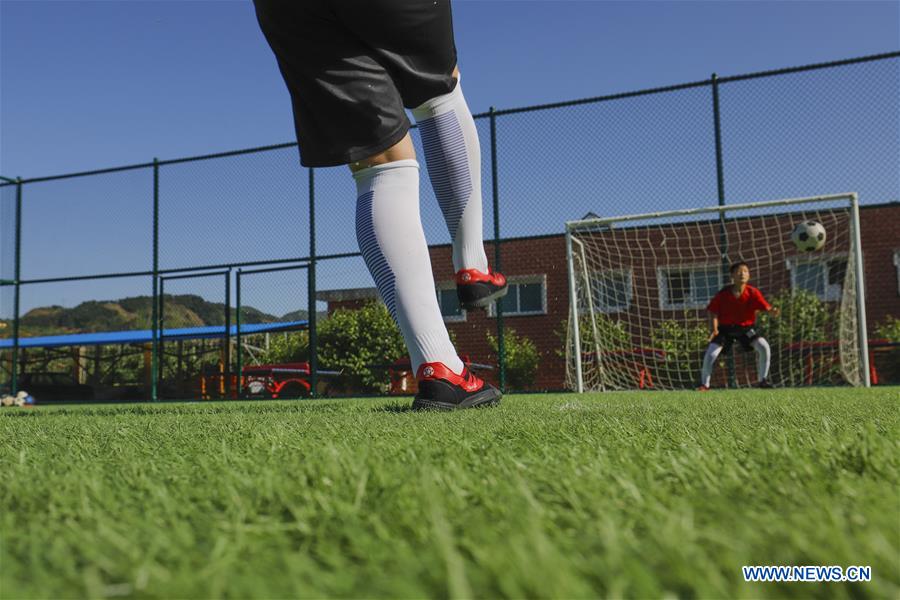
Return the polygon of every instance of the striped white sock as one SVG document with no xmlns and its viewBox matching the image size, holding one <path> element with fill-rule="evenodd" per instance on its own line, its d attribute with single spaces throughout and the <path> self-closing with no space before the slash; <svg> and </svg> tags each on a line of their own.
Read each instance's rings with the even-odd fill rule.
<svg viewBox="0 0 900 600">
<path fill-rule="evenodd" d="M 438 305 L 429 254 L 420 218 L 418 162 L 414 160 L 401 160 L 361 170 L 354 174 L 358 192 L 356 216 L 356 232 L 360 249 L 381 297 L 401 331 L 410 354 L 413 372 L 424 362 L 440 362 L 459 375 L 464 367 L 451 342 Z"/>
<path fill-rule="evenodd" d="M 421 133 L 428 173 L 452 239 L 452 257 L 454 270 L 473 269 L 487 273 L 488 263 L 483 246 L 480 143 L 474 121 L 461 90 L 461 84 L 459 80 L 452 92 L 432 99 L 411 110 Z"/>
</svg>

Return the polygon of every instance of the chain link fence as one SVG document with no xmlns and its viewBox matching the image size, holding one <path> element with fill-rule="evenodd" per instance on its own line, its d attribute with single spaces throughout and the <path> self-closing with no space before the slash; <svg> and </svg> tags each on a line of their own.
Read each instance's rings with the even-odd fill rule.
<svg viewBox="0 0 900 600">
<path fill-rule="evenodd" d="M 299 166 L 296 144 L 281 145 L 50 177 L 0 181 L 0 389 L 14 392 L 30 368 L 54 370 L 70 355 L 72 385 L 95 385 L 107 399 L 240 398 L 248 383 L 241 370 L 264 359 L 305 364 L 307 391 L 314 396 L 321 390 L 316 348 L 317 321 L 326 317 L 321 291 L 374 287 L 358 251 L 353 227 L 356 198 L 354 182 L 345 168 L 308 170 Z M 840 192 L 856 191 L 863 205 L 900 200 L 897 160 L 900 149 L 900 51 L 830 63 L 709 80 L 555 104 L 494 111 L 474 116 L 481 144 L 484 232 L 492 264 L 501 266 L 516 239 L 562 234 L 565 222 L 591 213 L 604 216 Z M 424 167 L 421 176 L 422 219 L 427 239 L 435 246 L 451 242 Z M 485 324 L 499 339 L 497 379 L 505 384 L 504 320 L 502 313 Z M 71 345 L 42 346 L 35 338 L 96 334 L 71 340 Z M 413 136 L 419 158 L 424 156 L 418 135 Z"/>
</svg>

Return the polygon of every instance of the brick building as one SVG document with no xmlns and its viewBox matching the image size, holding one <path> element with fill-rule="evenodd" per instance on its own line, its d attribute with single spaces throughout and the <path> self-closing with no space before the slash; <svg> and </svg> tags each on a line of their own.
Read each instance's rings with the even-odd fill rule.
<svg viewBox="0 0 900 600">
<path fill-rule="evenodd" d="M 655 322 L 663 318 L 705 320 L 708 297 L 727 282 L 722 276 L 717 244 L 720 229 L 718 221 L 688 221 L 655 228 L 631 227 L 594 234 L 616 268 L 610 271 L 615 276 L 604 284 L 611 292 L 594 300 L 601 312 L 617 313 L 617 318 Z M 504 300 L 504 326 L 534 341 L 543 360 L 534 389 L 557 390 L 565 388 L 564 337 L 569 307 L 568 277 L 564 234 L 546 236 L 509 239 L 502 241 L 502 270 L 510 282 L 510 292 Z M 775 232 L 781 240 L 796 218 L 790 215 L 769 215 L 728 220 L 729 257 L 743 259 L 762 265 L 753 271 L 751 282 L 771 297 L 786 288 L 805 288 L 829 303 L 839 299 L 847 257 L 846 250 L 850 233 L 846 213 L 823 213 L 819 216 L 830 237 L 823 251 L 797 258 L 788 245 L 772 244 L 772 250 L 761 250 L 740 233 L 751 225 L 759 231 Z M 900 202 L 859 207 L 865 274 L 867 322 L 870 340 L 876 328 L 890 317 L 900 318 Z M 440 306 L 460 352 L 468 354 L 474 361 L 497 363 L 485 333 L 497 334 L 494 311 L 461 311 L 457 302 L 449 245 L 432 246 L 430 250 Z M 375 287 L 317 292 L 317 299 L 328 302 L 329 313 L 338 308 L 354 308 L 377 297 Z M 667 245 L 666 251 L 649 260 L 635 248 Z M 899 355 L 895 352 L 877 356 L 880 366 L 889 368 Z M 494 248 L 489 241 L 485 249 L 493 264 Z M 634 294 L 644 294 L 640 303 Z"/>
</svg>

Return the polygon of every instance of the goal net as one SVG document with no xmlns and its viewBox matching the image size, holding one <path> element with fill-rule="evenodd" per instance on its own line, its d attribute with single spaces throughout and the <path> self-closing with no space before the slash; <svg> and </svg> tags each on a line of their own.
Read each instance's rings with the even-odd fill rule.
<svg viewBox="0 0 900 600">
<path fill-rule="evenodd" d="M 706 307 L 713 296 L 731 282 L 729 266 L 738 261 L 749 263 L 751 285 L 758 287 L 769 302 L 781 310 L 780 317 L 758 312 L 756 328 L 772 347 L 768 380 L 777 387 L 834 384 L 869 385 L 856 195 L 847 194 L 608 218 L 587 218 L 567 223 L 570 306 L 567 341 L 567 384 L 574 390 L 677 389 L 697 387 L 711 324 Z M 748 387 L 757 381 L 757 355 L 735 343 L 730 352 L 722 352 L 713 371 L 712 387 Z M 827 234 L 823 248 L 812 252 L 801 252 L 790 239 L 795 225 L 808 221 L 821 222 Z"/>
</svg>

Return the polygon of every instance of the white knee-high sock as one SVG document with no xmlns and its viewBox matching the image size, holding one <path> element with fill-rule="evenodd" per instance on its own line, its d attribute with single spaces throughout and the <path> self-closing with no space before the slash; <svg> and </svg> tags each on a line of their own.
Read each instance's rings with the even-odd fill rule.
<svg viewBox="0 0 900 600">
<path fill-rule="evenodd" d="M 710 343 L 707 349 L 704 357 L 701 375 L 701 384 L 708 387 L 710 384 L 713 368 L 716 361 L 723 349 L 723 346 L 715 343 Z"/>
<path fill-rule="evenodd" d="M 770 366 L 771 350 L 767 341 L 763 337 L 758 337 L 753 341 L 753 345 L 756 351 L 758 359 L 758 380 L 761 381 L 767 378 Z"/>
<path fill-rule="evenodd" d="M 414 160 L 402 160 L 361 170 L 355 173 L 358 193 L 356 216 L 356 229 L 359 246 L 367 266 L 374 279 L 380 295 L 401 331 L 409 351 L 414 373 L 424 362 L 441 362 L 459 375 L 464 367 L 451 342 L 438 306 L 429 254 L 420 218 L 418 163 Z"/>
<path fill-rule="evenodd" d="M 480 145 L 475 124 L 462 92 L 458 79 L 453 92 L 431 99 L 411 111 L 420 129 L 428 172 L 452 240 L 452 258 L 454 270 L 473 269 L 487 273 L 488 263 L 483 246 Z"/>
</svg>

